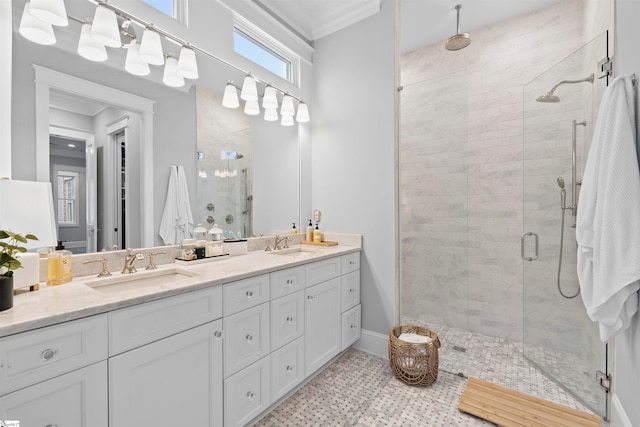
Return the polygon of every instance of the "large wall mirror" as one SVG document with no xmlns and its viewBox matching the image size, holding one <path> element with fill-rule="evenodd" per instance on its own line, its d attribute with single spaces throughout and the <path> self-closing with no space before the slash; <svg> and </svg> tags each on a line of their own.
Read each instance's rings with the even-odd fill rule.
<svg viewBox="0 0 640 427">
<path fill-rule="evenodd" d="M 200 78 L 187 89 L 171 89 L 159 83 L 160 66 L 147 78 L 134 77 L 123 70 L 124 54 L 110 49 L 110 64 L 89 62 L 75 53 L 80 25 L 72 22 L 68 28 L 55 30 L 58 40 L 55 46 L 37 45 L 22 38 L 17 31 L 25 0 L 13 0 L 12 107 L 12 159 L 14 179 L 51 181 L 54 189 L 60 240 L 76 253 L 118 248 L 162 245 L 158 230 L 165 203 L 171 167 L 178 164 L 184 167 L 194 222 L 208 228 L 215 223 L 233 237 L 245 237 L 290 227 L 292 222 L 300 223 L 300 147 L 297 127 L 287 128 L 261 118 L 247 116 L 240 110 L 221 107 L 221 90 L 228 79 L 241 81 L 241 77 L 210 58 L 199 56 Z M 68 15 L 90 16 L 95 5 L 85 0 L 66 1 Z"/>
</svg>

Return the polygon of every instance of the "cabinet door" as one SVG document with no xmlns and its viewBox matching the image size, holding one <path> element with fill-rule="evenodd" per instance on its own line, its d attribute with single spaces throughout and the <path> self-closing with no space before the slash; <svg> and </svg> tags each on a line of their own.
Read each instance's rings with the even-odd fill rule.
<svg viewBox="0 0 640 427">
<path fill-rule="evenodd" d="M 24 426 L 97 427 L 106 427 L 108 418 L 107 401 L 107 362 L 103 361 L 98 363 L 37 384 L 0 397 L 0 420 L 17 420 Z"/>
<path fill-rule="evenodd" d="M 222 426 L 222 395 L 223 389 L 222 366 L 222 321 L 217 320 L 119 355 L 109 359 L 109 373 L 110 427 L 167 426 Z"/>
<path fill-rule="evenodd" d="M 270 311 L 269 302 L 261 305 L 224 318 L 225 343 L 224 348 L 224 374 L 225 378 L 254 362 L 268 355 L 270 351 L 270 338 L 269 315 Z"/>
<path fill-rule="evenodd" d="M 360 333 L 361 327 L 360 328 L 361 316 L 361 306 L 357 305 L 346 312 L 342 314 L 342 343 L 341 350 L 344 351 L 351 345 L 357 341 L 360 337 Z"/>
<path fill-rule="evenodd" d="M 341 282 L 339 277 L 309 288 L 305 290 L 305 375 L 309 376 L 341 351 Z"/>
<path fill-rule="evenodd" d="M 257 416 L 271 405 L 270 390 L 270 358 L 266 357 L 231 376 L 225 380 L 224 385 L 225 398 L 224 419 L 224 423 L 225 427 L 237 426 L 243 426 Z M 187 426 L 191 424 L 179 424 Z"/>
<path fill-rule="evenodd" d="M 343 312 L 359 304 L 360 302 L 360 271 L 358 270 L 342 276 L 341 275 L 342 296 L 342 310 Z"/>
<path fill-rule="evenodd" d="M 292 341 L 297 338 L 301 337 L 304 333 L 304 291 L 299 292 L 271 301 L 271 350 L 273 351 Z"/>
<path fill-rule="evenodd" d="M 271 397 L 273 402 L 275 402 L 304 380 L 304 337 L 301 337 L 271 354 Z"/>
</svg>

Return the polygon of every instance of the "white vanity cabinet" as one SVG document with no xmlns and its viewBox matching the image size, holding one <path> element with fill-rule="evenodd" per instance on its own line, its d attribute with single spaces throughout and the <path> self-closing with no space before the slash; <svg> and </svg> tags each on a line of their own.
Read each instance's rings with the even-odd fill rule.
<svg viewBox="0 0 640 427">
<path fill-rule="evenodd" d="M 341 307 L 342 311 L 341 326 L 341 351 L 345 350 L 359 339 L 361 335 L 361 316 L 360 293 L 360 253 L 351 253 L 341 257 L 341 269 L 342 273 L 341 280 Z"/>
<path fill-rule="evenodd" d="M 309 288 L 305 290 L 305 375 L 309 376 L 339 353 L 341 349 L 341 285 L 340 278 L 335 278 Z"/>
</svg>

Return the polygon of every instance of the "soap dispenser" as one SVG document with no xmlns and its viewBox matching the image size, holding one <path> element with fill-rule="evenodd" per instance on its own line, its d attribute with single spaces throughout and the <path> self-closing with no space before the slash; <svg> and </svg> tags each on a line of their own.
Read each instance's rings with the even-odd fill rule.
<svg viewBox="0 0 640 427">
<path fill-rule="evenodd" d="M 293 222 L 292 229 L 290 233 L 293 234 L 297 234 L 297 231 L 295 222 Z"/>
<path fill-rule="evenodd" d="M 305 240 L 309 242 L 313 241 L 313 232 L 314 230 L 311 219 L 309 219 L 309 223 L 307 227 L 306 226 L 306 231 Z"/>
<path fill-rule="evenodd" d="M 322 242 L 322 234 L 319 228 L 319 226 L 317 222 L 314 230 L 313 233 L 313 242 L 319 243 Z"/>
</svg>

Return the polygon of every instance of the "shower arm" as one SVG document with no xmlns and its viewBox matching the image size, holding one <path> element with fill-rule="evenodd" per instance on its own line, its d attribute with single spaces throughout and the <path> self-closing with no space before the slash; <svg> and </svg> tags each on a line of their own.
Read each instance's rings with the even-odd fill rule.
<svg viewBox="0 0 640 427">
<path fill-rule="evenodd" d="M 547 94 L 548 95 L 553 95 L 554 91 L 560 86 L 564 84 L 572 84 L 586 82 L 591 82 L 591 84 L 594 80 L 594 74 L 592 74 L 588 77 L 583 79 L 577 80 L 563 80 L 559 82 L 555 85 L 552 88 Z"/>
</svg>

